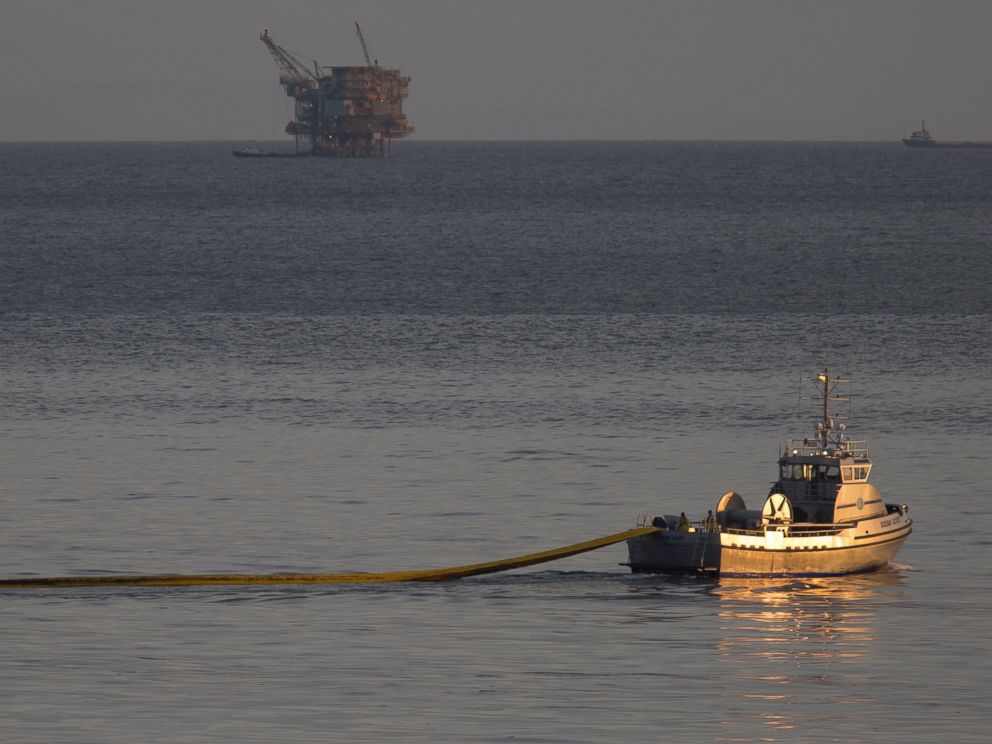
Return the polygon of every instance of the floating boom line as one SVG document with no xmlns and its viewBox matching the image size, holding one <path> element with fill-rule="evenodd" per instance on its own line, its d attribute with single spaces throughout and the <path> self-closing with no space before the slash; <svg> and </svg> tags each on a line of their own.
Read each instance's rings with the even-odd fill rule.
<svg viewBox="0 0 992 744">
<path fill-rule="evenodd" d="M 349 573 L 309 574 L 295 573 L 262 575 L 242 574 L 81 576 L 69 577 L 25 578 L 0 580 L 0 590 L 28 588 L 134 586 L 147 587 L 225 585 L 326 584 L 393 583 L 398 582 L 439 582 L 498 572 L 540 564 L 580 554 L 659 531 L 656 527 L 640 527 L 570 545 L 530 554 L 489 562 L 444 568 L 373 573 Z"/>
</svg>

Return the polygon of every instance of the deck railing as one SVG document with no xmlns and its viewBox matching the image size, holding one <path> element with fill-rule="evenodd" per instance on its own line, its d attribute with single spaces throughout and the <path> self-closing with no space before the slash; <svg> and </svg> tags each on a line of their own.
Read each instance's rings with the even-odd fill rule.
<svg viewBox="0 0 992 744">
<path fill-rule="evenodd" d="M 780 448 L 780 456 L 790 455 L 801 456 L 818 456 L 823 454 L 823 450 L 817 440 L 807 439 L 784 439 Z M 868 440 L 845 440 L 838 446 L 827 450 L 833 454 L 839 452 L 848 454 L 853 457 L 868 458 Z"/>
<path fill-rule="evenodd" d="M 806 537 L 819 536 L 833 536 L 852 525 L 843 523 L 823 524 L 817 524 L 813 523 L 807 524 L 783 524 L 774 526 L 776 530 L 786 534 Z M 730 534 L 749 535 L 753 536 L 764 535 L 766 531 L 764 527 L 757 529 L 732 528 L 722 527 L 721 532 Z"/>
</svg>

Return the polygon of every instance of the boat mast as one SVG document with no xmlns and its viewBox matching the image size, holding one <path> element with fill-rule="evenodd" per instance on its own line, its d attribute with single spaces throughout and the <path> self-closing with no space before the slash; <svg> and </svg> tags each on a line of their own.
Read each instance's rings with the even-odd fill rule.
<svg viewBox="0 0 992 744">
<path fill-rule="evenodd" d="M 830 375 L 829 368 L 825 367 L 811 377 L 801 377 L 801 379 L 811 383 L 816 387 L 818 395 L 814 398 L 806 397 L 801 395 L 800 400 L 817 400 L 818 418 L 815 425 L 815 436 L 813 440 L 820 451 L 826 451 L 833 445 L 843 449 L 845 425 L 838 420 L 850 417 L 835 411 L 831 411 L 830 403 L 851 402 L 850 394 L 846 395 L 837 394 L 839 385 L 850 384 L 850 380 Z M 836 431 L 836 435 L 831 434 Z"/>
<path fill-rule="evenodd" d="M 822 397 L 822 415 L 821 419 L 817 424 L 817 439 L 819 447 L 824 450 L 827 448 L 828 436 L 827 432 L 831 425 L 829 414 L 829 394 L 830 386 L 828 369 L 825 367 L 823 372 L 817 374 L 815 379 L 818 384 Z"/>
<path fill-rule="evenodd" d="M 813 405 L 814 436 L 784 440 L 782 454 L 795 456 L 846 457 L 852 456 L 868 458 L 867 440 L 853 440 L 848 438 L 845 420 L 850 418 L 852 410 L 851 379 L 832 374 L 826 365 L 819 371 L 812 371 L 807 368 L 800 371 L 800 417 L 804 417 L 804 401 L 811 401 Z M 843 412 L 835 407 L 837 403 L 847 403 L 847 411 Z M 816 390 L 816 394 L 803 395 L 811 384 Z"/>
</svg>

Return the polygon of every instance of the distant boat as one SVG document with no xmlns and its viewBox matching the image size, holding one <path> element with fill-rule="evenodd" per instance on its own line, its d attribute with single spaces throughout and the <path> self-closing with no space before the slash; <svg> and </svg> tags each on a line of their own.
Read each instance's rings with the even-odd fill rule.
<svg viewBox="0 0 992 744">
<path fill-rule="evenodd" d="M 297 157 L 297 153 L 293 152 L 281 151 L 264 150 L 256 146 L 249 147 L 231 151 L 235 157 L 250 158 L 274 158 Z"/>
<path fill-rule="evenodd" d="M 933 138 L 930 131 L 925 127 L 925 119 L 921 123 L 921 129 L 913 132 L 909 138 L 902 138 L 903 144 L 908 147 L 939 148 L 992 148 L 992 142 L 952 141 L 938 141 Z"/>
</svg>

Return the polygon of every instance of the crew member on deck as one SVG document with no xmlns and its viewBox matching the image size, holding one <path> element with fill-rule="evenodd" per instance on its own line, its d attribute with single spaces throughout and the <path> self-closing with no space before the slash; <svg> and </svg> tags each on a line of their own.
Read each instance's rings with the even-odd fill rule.
<svg viewBox="0 0 992 744">
<path fill-rule="evenodd" d="M 717 520 L 713 514 L 712 510 L 708 510 L 707 516 L 703 519 L 703 526 L 706 532 L 713 532 L 717 531 Z"/>
<path fill-rule="evenodd" d="M 677 527 L 678 531 L 682 531 L 686 532 L 690 531 L 691 525 L 686 515 L 683 511 L 680 517 L 679 522 Z"/>
</svg>

